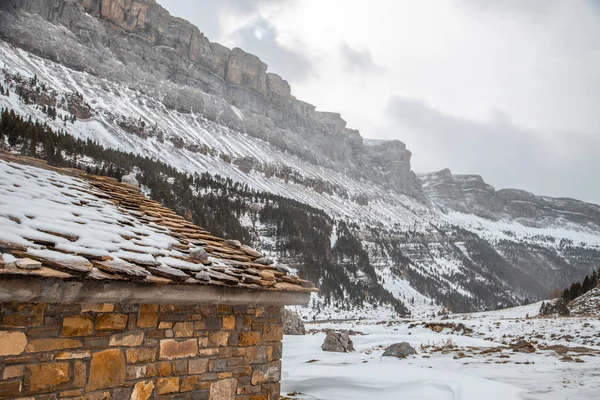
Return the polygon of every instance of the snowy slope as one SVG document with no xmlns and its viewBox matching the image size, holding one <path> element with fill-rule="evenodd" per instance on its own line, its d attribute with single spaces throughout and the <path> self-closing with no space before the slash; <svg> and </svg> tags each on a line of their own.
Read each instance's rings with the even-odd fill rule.
<svg viewBox="0 0 600 400">
<path fill-rule="evenodd" d="M 535 399 L 574 399 L 587 400 L 596 399 L 600 383 L 597 378 L 600 357 L 600 322 L 594 319 L 582 318 L 524 318 L 536 315 L 540 304 L 536 303 L 524 307 L 467 315 L 452 315 L 449 320 L 437 320 L 355 321 L 307 324 L 307 329 L 314 331 L 305 336 L 284 336 L 282 395 L 288 395 L 290 399 L 314 400 L 361 399 L 374 398 L 378 399 L 463 400 L 495 399 L 502 400 Z M 356 351 L 352 353 L 333 353 L 321 351 L 324 336 L 323 329 L 349 329 L 363 333 L 351 337 Z M 405 359 L 382 357 L 384 349 L 392 343 L 407 342 L 415 348 L 418 354 Z M 448 327 L 439 332 L 426 328 L 426 324 L 463 324 L 474 331 L 470 333 L 458 332 L 452 333 Z M 520 340 L 533 344 L 534 351 L 530 353 L 514 351 L 511 345 Z"/>
<path fill-rule="evenodd" d="M 434 198 L 418 198 L 365 179 L 358 179 L 290 153 L 278 146 L 228 127 L 218 120 L 210 120 L 197 113 L 184 113 L 165 107 L 160 98 L 87 73 L 73 70 L 0 41 L 0 63 L 3 67 L 0 84 L 10 89 L 10 96 L 0 96 L 0 107 L 7 107 L 24 116 L 43 121 L 56 130 L 63 130 L 80 138 L 94 140 L 105 146 L 157 158 L 185 172 L 206 172 L 230 178 L 257 190 L 277 194 L 323 210 L 337 221 L 351 222 L 376 271 L 378 280 L 388 292 L 405 303 L 414 315 L 430 315 L 443 309 L 441 305 L 456 304 L 458 309 L 480 309 L 519 302 L 526 298 L 544 299 L 552 289 L 579 279 L 589 272 L 588 266 L 600 260 L 600 233 L 595 224 L 579 224 L 568 219 L 548 218 L 541 227 L 523 223 L 515 219 L 494 220 L 446 209 L 437 205 Z M 307 318 L 354 318 L 357 314 L 394 316 L 392 309 L 367 303 L 363 309 L 346 313 L 354 305 L 341 303 L 324 306 L 323 299 L 316 297 Z M 42 105 L 24 102 L 16 93 L 17 89 L 34 76 L 56 102 L 58 117 L 55 121 L 42 112 Z M 72 116 L 68 106 L 68 97 L 78 93 L 91 110 L 91 118 L 64 123 L 60 118 Z M 274 238 L 263 236 L 261 229 L 255 229 L 257 243 L 272 243 Z M 231 110 L 243 123 L 246 112 L 231 106 Z M 334 224 L 331 247 L 337 238 Z M 250 219 L 244 216 L 243 220 L 250 226 Z M 322 185 L 330 190 L 319 190 Z"/>
</svg>

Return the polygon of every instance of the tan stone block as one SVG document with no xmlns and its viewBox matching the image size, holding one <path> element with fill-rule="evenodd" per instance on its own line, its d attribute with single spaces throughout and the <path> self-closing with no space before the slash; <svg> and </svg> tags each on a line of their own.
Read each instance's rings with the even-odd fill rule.
<svg viewBox="0 0 600 400">
<path fill-rule="evenodd" d="M 75 399 L 76 400 L 117 400 L 113 398 L 112 399 L 111 392 L 107 391 L 103 392 L 99 392 L 86 394 L 82 397 Z"/>
<path fill-rule="evenodd" d="M 194 324 L 194 329 L 197 330 L 204 330 L 206 327 L 206 325 L 204 321 L 195 321 Z"/>
<path fill-rule="evenodd" d="M 18 397 L 20 393 L 22 388 L 21 381 L 13 381 L 11 382 L 0 382 L 0 398 L 5 399 L 13 399 Z"/>
<path fill-rule="evenodd" d="M 12 303 L 7 303 L 3 304 L 2 325 L 13 327 L 37 327 L 43 325 L 44 310 L 46 305 L 45 303 L 20 303 L 14 302 Z"/>
<path fill-rule="evenodd" d="M 219 353 L 219 349 L 217 348 L 209 348 L 207 349 L 201 349 L 198 351 L 198 355 L 202 357 L 208 357 L 216 355 L 220 354 Z"/>
<path fill-rule="evenodd" d="M 172 322 L 168 322 L 164 321 L 159 323 L 158 329 L 171 329 L 173 327 L 173 323 Z"/>
<path fill-rule="evenodd" d="M 227 332 L 210 332 L 208 342 L 211 347 L 227 346 L 227 342 L 229 337 L 229 333 Z"/>
<path fill-rule="evenodd" d="M 117 349 L 110 349 L 102 351 L 93 354 L 90 364 L 90 369 L 89 378 L 86 387 L 87 392 L 108 388 L 121 386 L 125 381 L 125 359 L 121 350 Z"/>
<path fill-rule="evenodd" d="M 190 360 L 188 364 L 188 373 L 192 375 L 197 375 L 202 374 L 208 370 L 208 365 L 209 359 L 196 358 L 191 360 Z"/>
<path fill-rule="evenodd" d="M 251 394 L 260 392 L 261 387 L 259 386 L 246 385 L 237 388 L 237 394 L 240 395 L 249 395 Z"/>
<path fill-rule="evenodd" d="M 171 365 L 169 362 L 161 362 L 160 364 L 159 362 L 158 368 L 160 376 L 167 376 L 171 375 L 172 372 Z"/>
<path fill-rule="evenodd" d="M 4 368 L 3 375 L 3 380 L 6 380 L 15 378 L 22 377 L 24 372 L 24 366 L 22 365 L 14 365 L 12 366 L 7 366 Z"/>
<path fill-rule="evenodd" d="M 77 388 L 83 387 L 86 385 L 87 375 L 87 368 L 86 364 L 80 361 L 76 361 L 74 365 L 74 375 L 73 386 Z"/>
<path fill-rule="evenodd" d="M 127 322 L 127 315 L 115 313 L 110 313 L 108 314 L 98 314 L 96 317 L 96 329 L 101 331 L 106 330 L 122 330 L 126 328 Z"/>
<path fill-rule="evenodd" d="M 135 380 L 143 378 L 147 376 L 147 366 L 145 365 L 128 365 L 126 368 L 126 380 Z"/>
<path fill-rule="evenodd" d="M 235 329 L 236 323 L 236 317 L 233 315 L 228 315 L 223 317 L 222 325 L 223 329 L 227 330 L 231 330 Z"/>
<path fill-rule="evenodd" d="M 150 381 L 137 382 L 132 393 L 130 400 L 145 400 L 149 399 L 152 394 L 154 387 L 154 382 Z"/>
<path fill-rule="evenodd" d="M 57 350 L 69 349 L 81 347 L 82 345 L 81 341 L 72 339 L 35 339 L 30 341 L 26 348 L 26 352 L 30 353 L 43 352 L 49 352 Z"/>
<path fill-rule="evenodd" d="M 168 378 L 158 378 L 156 382 L 156 391 L 157 395 L 161 395 L 173 393 L 179 393 L 179 377 L 170 377 Z"/>
<path fill-rule="evenodd" d="M 21 354 L 25 349 L 27 345 L 27 340 L 26 335 L 22 332 L 0 331 L 0 356 L 17 355 Z"/>
<path fill-rule="evenodd" d="M 217 376 L 218 379 L 223 379 L 230 378 L 234 375 L 233 374 L 232 372 L 220 372 L 222 373 L 218 373 Z"/>
<path fill-rule="evenodd" d="M 236 347 L 238 348 L 233 348 L 232 356 L 236 357 L 245 356 L 247 351 L 247 348 L 241 347 Z"/>
<path fill-rule="evenodd" d="M 202 337 L 198 338 L 198 345 L 203 348 L 208 346 L 208 337 Z"/>
<path fill-rule="evenodd" d="M 91 315 L 87 314 L 80 314 L 82 315 L 69 316 L 64 318 L 61 333 L 62 336 L 88 336 L 92 334 L 93 324 Z"/>
<path fill-rule="evenodd" d="M 263 346 L 256 346 L 254 347 L 248 347 L 244 359 L 246 364 L 250 364 L 263 363 L 267 361 L 267 348 Z"/>
<path fill-rule="evenodd" d="M 55 359 L 59 360 L 78 359 L 83 359 L 91 357 L 91 352 L 88 350 L 83 350 L 81 351 L 63 351 L 59 352 L 55 355 Z"/>
<path fill-rule="evenodd" d="M 26 366 L 25 377 L 25 386 L 29 392 L 33 393 L 48 392 L 64 389 L 66 385 L 70 380 L 71 374 L 69 363 L 65 362 L 57 363 L 30 365 Z"/>
<path fill-rule="evenodd" d="M 230 311 L 230 307 L 229 305 L 225 305 L 221 304 L 222 305 L 218 305 L 218 313 L 229 313 Z"/>
<path fill-rule="evenodd" d="M 173 331 L 175 335 L 175 337 L 181 338 L 182 337 L 192 337 L 194 332 L 194 326 L 193 322 L 176 322 L 173 328 Z"/>
<path fill-rule="evenodd" d="M 249 400 L 269 400 L 269 399 L 268 395 L 264 394 L 259 394 L 261 395 L 254 395 L 250 396 Z"/>
<path fill-rule="evenodd" d="M 102 313 L 113 312 L 114 310 L 114 306 L 113 304 L 105 303 L 86 303 L 82 304 L 82 312 L 95 312 Z"/>
<path fill-rule="evenodd" d="M 263 329 L 263 333 L 262 338 L 265 341 L 270 341 L 268 342 L 277 341 L 281 341 L 283 338 L 283 329 L 282 325 L 270 324 L 272 325 L 265 325 Z"/>
<path fill-rule="evenodd" d="M 260 337 L 260 333 L 258 332 L 241 332 L 240 335 L 240 346 L 254 346 L 260 343 L 261 338 Z"/>
<path fill-rule="evenodd" d="M 198 353 L 198 343 L 196 339 L 190 339 L 182 341 L 172 340 L 174 339 L 166 339 L 160 341 L 160 346 L 159 359 L 167 359 L 169 360 L 181 358 L 195 357 Z"/>
<path fill-rule="evenodd" d="M 195 390 L 202 390 L 209 389 L 211 385 L 211 381 L 205 381 L 201 380 L 201 377 L 197 376 L 189 376 L 182 379 L 181 386 L 181 392 L 185 392 Z"/>
<path fill-rule="evenodd" d="M 126 349 L 126 358 L 128 363 L 136 364 L 137 363 L 146 363 L 153 362 L 156 358 L 157 348 L 137 348 L 133 349 Z"/>
<path fill-rule="evenodd" d="M 237 384 L 237 379 L 233 378 L 221 380 L 212 383 L 210 390 L 210 399 L 229 400 L 233 400 L 235 399 Z"/>
<path fill-rule="evenodd" d="M 256 385 L 264 383 L 275 382 L 279 382 L 281 375 L 281 361 L 276 361 L 271 363 L 254 366 L 252 375 L 251 380 L 252 385 Z"/>
<path fill-rule="evenodd" d="M 220 348 L 219 349 L 219 358 L 228 358 L 233 356 L 234 348 L 230 347 L 222 347 Z"/>
<path fill-rule="evenodd" d="M 80 389 L 72 389 L 74 390 L 69 390 L 61 392 L 60 395 L 61 399 L 63 397 L 73 397 L 82 395 L 83 391 Z"/>
<path fill-rule="evenodd" d="M 154 377 L 158 375 L 158 368 L 157 364 L 148 364 L 147 366 L 146 377 Z"/>
<path fill-rule="evenodd" d="M 158 310 L 159 308 L 157 304 L 141 304 L 138 315 L 138 319 L 137 323 L 139 328 L 156 328 L 158 321 Z"/>
<path fill-rule="evenodd" d="M 143 343 L 144 335 L 144 331 L 132 331 L 124 333 L 115 334 L 110 337 L 109 346 L 125 346 L 130 347 L 139 346 Z"/>
<path fill-rule="evenodd" d="M 2 362 L 5 364 L 25 364 L 30 363 L 35 359 L 31 356 L 23 356 L 21 357 L 8 357 L 3 359 Z"/>
</svg>

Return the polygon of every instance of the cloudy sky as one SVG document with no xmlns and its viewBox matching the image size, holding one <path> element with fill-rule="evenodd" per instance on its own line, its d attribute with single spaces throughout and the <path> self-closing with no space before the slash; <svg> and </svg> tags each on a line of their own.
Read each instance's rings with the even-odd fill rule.
<svg viewBox="0 0 600 400">
<path fill-rule="evenodd" d="M 230 47 L 239 47 L 257 55 L 292 85 L 293 95 L 315 105 L 319 110 L 340 112 L 351 128 L 359 129 L 364 138 L 399 139 L 413 152 L 412 166 L 416 172 L 426 172 L 448 167 L 455 173 L 473 173 L 481 175 L 496 188 L 515 187 L 546 195 L 573 197 L 600 204 L 600 0 L 418 0 L 157 0 L 169 11 L 196 24 L 210 39 Z"/>
</svg>

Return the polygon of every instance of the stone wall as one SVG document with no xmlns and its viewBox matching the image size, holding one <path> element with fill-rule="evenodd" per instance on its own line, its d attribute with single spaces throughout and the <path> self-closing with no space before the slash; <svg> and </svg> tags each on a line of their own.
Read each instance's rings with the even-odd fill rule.
<svg viewBox="0 0 600 400">
<path fill-rule="evenodd" d="M 0 399 L 52 400 L 56 399 L 117 400 L 125 399 L 218 400 L 275 400 L 279 398 L 282 348 L 282 307 L 212 305 L 163 305 L 75 304 L 71 305 L 6 303 L 0 306 Z"/>
</svg>

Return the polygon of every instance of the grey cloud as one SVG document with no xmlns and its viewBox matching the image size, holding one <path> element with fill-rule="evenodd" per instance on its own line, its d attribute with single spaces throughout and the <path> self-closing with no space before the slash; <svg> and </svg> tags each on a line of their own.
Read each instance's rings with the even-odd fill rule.
<svg viewBox="0 0 600 400">
<path fill-rule="evenodd" d="M 481 175 L 490 183 L 498 188 L 519 188 L 543 195 L 578 198 L 582 200 L 600 203 L 600 189 L 598 173 L 600 169 L 600 158 L 597 153 L 600 148 L 600 138 L 577 132 L 563 132 L 552 134 L 525 129 L 515 125 L 507 114 L 497 111 L 493 117 L 485 121 L 478 121 L 449 115 L 431 107 L 419 100 L 394 95 L 389 101 L 385 110 L 391 126 L 404 128 L 408 137 L 407 144 L 414 154 L 413 159 L 417 165 L 418 154 L 430 154 L 435 161 L 427 166 L 433 169 L 449 168 L 455 173 L 468 173 Z"/>
<path fill-rule="evenodd" d="M 555 8 L 566 0 L 526 0 L 528 1 L 516 0 L 488 1 L 471 0 L 461 0 L 457 3 L 474 11 L 495 13 L 506 16 L 521 16 L 531 18 L 544 18 Z M 571 2 L 576 0 L 567 0 Z"/>
<path fill-rule="evenodd" d="M 166 8 L 171 14 L 188 20 L 198 27 L 207 37 L 213 40 L 220 37 L 222 31 L 219 22 L 219 16 L 223 13 L 233 13 L 237 15 L 256 15 L 266 4 L 275 4 L 283 6 L 291 0 L 202 0 L 198 1 L 182 0 L 158 0 L 159 4 Z"/>
<path fill-rule="evenodd" d="M 278 31 L 269 22 L 262 18 L 257 18 L 249 24 L 239 29 L 236 33 L 237 45 L 246 51 L 256 55 L 269 65 L 269 71 L 277 73 L 285 79 L 289 81 L 300 81 L 306 78 L 310 73 L 312 69 L 312 62 L 310 58 L 297 51 L 281 46 L 277 41 Z"/>
<path fill-rule="evenodd" d="M 376 64 L 375 64 L 369 51 L 365 50 L 360 51 L 344 43 L 339 49 L 339 53 L 347 71 L 353 73 L 365 74 L 375 72 L 383 72 L 385 68 Z"/>
</svg>

